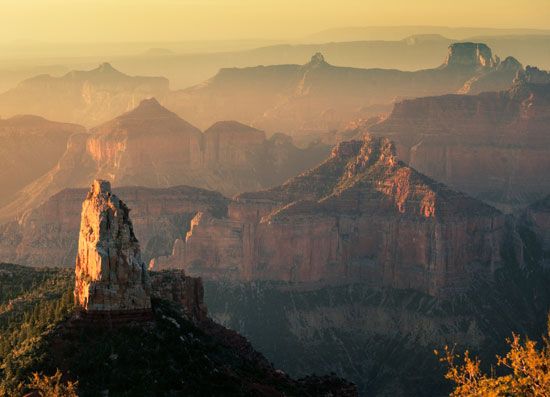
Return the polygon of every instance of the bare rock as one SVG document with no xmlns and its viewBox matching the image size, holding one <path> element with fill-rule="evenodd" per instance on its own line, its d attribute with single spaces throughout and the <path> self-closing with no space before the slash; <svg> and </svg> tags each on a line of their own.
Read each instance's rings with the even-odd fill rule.
<svg viewBox="0 0 550 397">
<path fill-rule="evenodd" d="M 82 208 L 78 253 L 76 261 L 75 304 L 85 311 L 95 312 L 146 311 L 151 309 L 150 290 L 150 283 L 145 266 L 142 260 L 139 243 L 134 233 L 128 207 L 111 192 L 110 182 L 101 180 L 95 180 Z"/>
</svg>

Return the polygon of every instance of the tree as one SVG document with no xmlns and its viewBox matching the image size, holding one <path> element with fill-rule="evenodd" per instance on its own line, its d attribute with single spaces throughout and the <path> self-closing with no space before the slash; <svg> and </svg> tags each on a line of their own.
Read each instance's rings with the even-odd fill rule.
<svg viewBox="0 0 550 397">
<path fill-rule="evenodd" d="M 446 346 L 440 361 L 446 363 L 448 367 L 445 377 L 455 383 L 455 388 L 451 394 L 452 397 L 465 396 L 494 397 L 507 396 L 550 397 L 550 318 L 549 316 L 547 333 L 543 338 L 540 350 L 536 342 L 526 338 L 522 339 L 519 335 L 515 334 L 507 342 L 509 349 L 508 353 L 503 357 L 497 356 L 497 366 L 503 370 L 503 375 L 496 375 L 494 370 L 490 375 L 481 372 L 479 359 L 470 357 L 468 350 L 462 357 Z"/>
</svg>

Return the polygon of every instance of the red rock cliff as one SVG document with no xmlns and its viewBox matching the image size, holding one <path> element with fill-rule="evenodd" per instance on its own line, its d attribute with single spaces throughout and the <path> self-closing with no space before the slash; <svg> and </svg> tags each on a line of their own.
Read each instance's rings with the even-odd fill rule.
<svg viewBox="0 0 550 397">
<path fill-rule="evenodd" d="M 334 284 L 362 282 L 374 285 L 416 289 L 433 295 L 464 288 L 472 276 L 490 276 L 500 262 L 500 248 L 505 218 L 496 210 L 469 197 L 451 190 L 418 173 L 397 160 L 394 147 L 389 140 L 368 138 L 364 141 L 344 142 L 337 147 L 330 158 L 319 166 L 273 189 L 240 195 L 230 204 L 229 217 L 216 217 L 200 213 L 194 218 L 185 239 L 176 240 L 172 256 L 153 260 L 150 265 L 155 268 L 182 267 L 190 274 L 214 279 L 229 278 L 241 280 L 278 280 L 309 283 Z"/>
</svg>

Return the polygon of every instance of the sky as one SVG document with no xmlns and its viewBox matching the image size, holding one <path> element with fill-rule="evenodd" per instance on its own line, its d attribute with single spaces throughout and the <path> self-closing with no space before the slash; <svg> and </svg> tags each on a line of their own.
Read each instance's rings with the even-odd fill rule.
<svg viewBox="0 0 550 397">
<path fill-rule="evenodd" d="M 7 42 L 22 40 L 60 42 L 103 42 L 209 40 L 254 38 L 269 39 L 286 39 L 299 38 L 314 32 L 335 27 L 381 25 L 422 25 L 550 29 L 550 0 L 328 0 L 0 0 L 0 41 Z"/>
</svg>

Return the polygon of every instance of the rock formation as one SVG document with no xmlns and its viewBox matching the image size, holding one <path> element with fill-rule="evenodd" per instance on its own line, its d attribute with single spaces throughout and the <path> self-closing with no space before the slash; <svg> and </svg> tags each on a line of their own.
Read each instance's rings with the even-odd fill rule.
<svg viewBox="0 0 550 397">
<path fill-rule="evenodd" d="M 76 306 L 87 313 L 109 313 L 148 312 L 151 308 L 151 287 L 146 268 L 142 260 L 139 243 L 134 233 L 128 207 L 111 192 L 110 182 L 96 180 L 83 204 L 76 267 L 75 288 L 74 293 Z"/>
<path fill-rule="evenodd" d="M 206 279 L 273 280 L 329 285 L 353 283 L 414 289 L 436 295 L 459 290 L 467 286 L 472 277 L 490 277 L 501 261 L 500 248 L 504 232 L 504 216 L 496 210 L 469 197 L 451 190 L 418 173 L 397 160 L 392 143 L 386 139 L 369 137 L 364 141 L 341 142 L 327 161 L 278 187 L 254 193 L 241 194 L 230 203 L 227 217 L 217 217 L 201 212 L 192 220 L 190 230 L 184 238 L 175 241 L 172 256 L 153 260 L 150 265 L 154 269 L 182 267 L 191 275 L 200 275 Z"/>
<path fill-rule="evenodd" d="M 201 278 L 197 278 L 186 276 L 184 272 L 180 270 L 171 270 L 173 271 L 151 272 L 151 278 L 152 296 L 164 300 L 173 302 L 181 306 L 185 315 L 189 318 L 198 323 L 205 321 L 207 318 L 207 308 L 204 302 L 204 290 Z"/>
<path fill-rule="evenodd" d="M 78 125 L 54 122 L 35 116 L 23 115 L 0 120 L 0 185 L 3 189 L 0 193 L 0 205 L 4 204 L 9 198 L 26 185 L 47 172 L 54 167 L 66 148 L 69 137 L 73 134 L 85 132 L 84 127 Z"/>
<path fill-rule="evenodd" d="M 109 63 L 103 63 L 95 69 L 88 71 L 72 71 L 60 77 L 53 77 L 49 75 L 40 75 L 23 81 L 14 88 L 0 95 L 0 114 L 6 115 L 27 114 L 34 114 L 54 120 L 67 121 L 83 124 L 89 127 L 96 125 L 132 108 L 143 99 L 153 96 L 160 96 L 166 94 L 169 90 L 168 80 L 162 77 L 129 76 L 115 69 Z M 45 101 L 44 98 L 55 98 L 55 101 Z"/>
<path fill-rule="evenodd" d="M 512 87 L 508 91 L 487 93 L 476 95 L 448 95 L 407 100 L 397 104 L 389 118 L 366 129 L 373 134 L 389 137 L 396 142 L 399 157 L 413 167 L 433 178 L 474 196 L 504 208 L 521 207 L 546 195 L 550 189 L 550 177 L 547 171 L 550 166 L 550 78 L 537 69 L 528 67 L 524 72 L 520 71 Z"/>
<path fill-rule="evenodd" d="M 200 126 L 207 126 L 218 120 L 235 119 L 270 132 L 284 131 L 295 136 L 313 135 L 340 128 L 350 120 L 359 117 L 369 117 L 384 111 L 390 111 L 393 103 L 398 99 L 443 94 L 461 91 L 474 93 L 484 89 L 505 89 L 510 86 L 517 70 L 521 69 L 521 64 L 511 57 L 501 64 L 499 57 L 494 57 L 489 47 L 480 43 L 454 43 L 449 46 L 449 52 L 445 61 L 440 67 L 413 71 L 403 71 L 388 69 L 364 69 L 334 66 L 327 62 L 321 53 L 316 53 L 305 65 L 277 65 L 222 69 L 213 77 L 202 84 L 172 93 L 164 99 L 165 103 L 183 117 Z"/>
<path fill-rule="evenodd" d="M 90 134 L 77 134 L 72 136 L 65 152 L 57 164 L 47 173 L 21 189 L 13 199 L 0 209 L 0 221 L 12 220 L 29 209 L 35 208 L 53 195 L 66 188 L 85 187 L 96 178 L 109 180 L 116 186 L 129 186 L 164 187 L 182 185 L 187 185 L 216 190 L 228 195 L 274 186 L 321 161 L 329 153 L 329 145 L 317 144 L 301 150 L 293 144 L 291 139 L 284 139 L 279 135 L 266 139 L 263 132 L 233 121 L 219 122 L 203 133 L 162 106 L 153 98 L 141 102 L 135 109 L 91 130 Z"/>
<path fill-rule="evenodd" d="M 65 189 L 50 198 L 40 206 L 25 213 L 15 221 L 0 225 L 0 258 L 5 261 L 39 267 L 48 266 L 55 267 L 59 266 L 68 267 L 74 266 L 74 259 L 77 254 L 77 240 L 73 237 L 79 233 L 82 202 L 85 198 L 89 189 Z M 227 212 L 228 199 L 216 192 L 184 186 L 166 188 L 123 187 L 112 189 L 116 195 L 124 198 L 125 203 L 132 209 L 132 221 L 135 233 L 139 238 L 141 244 L 142 258 L 146 261 L 153 257 L 170 253 L 175 239 L 187 232 L 191 219 L 200 211 L 223 217 Z"/>
</svg>

